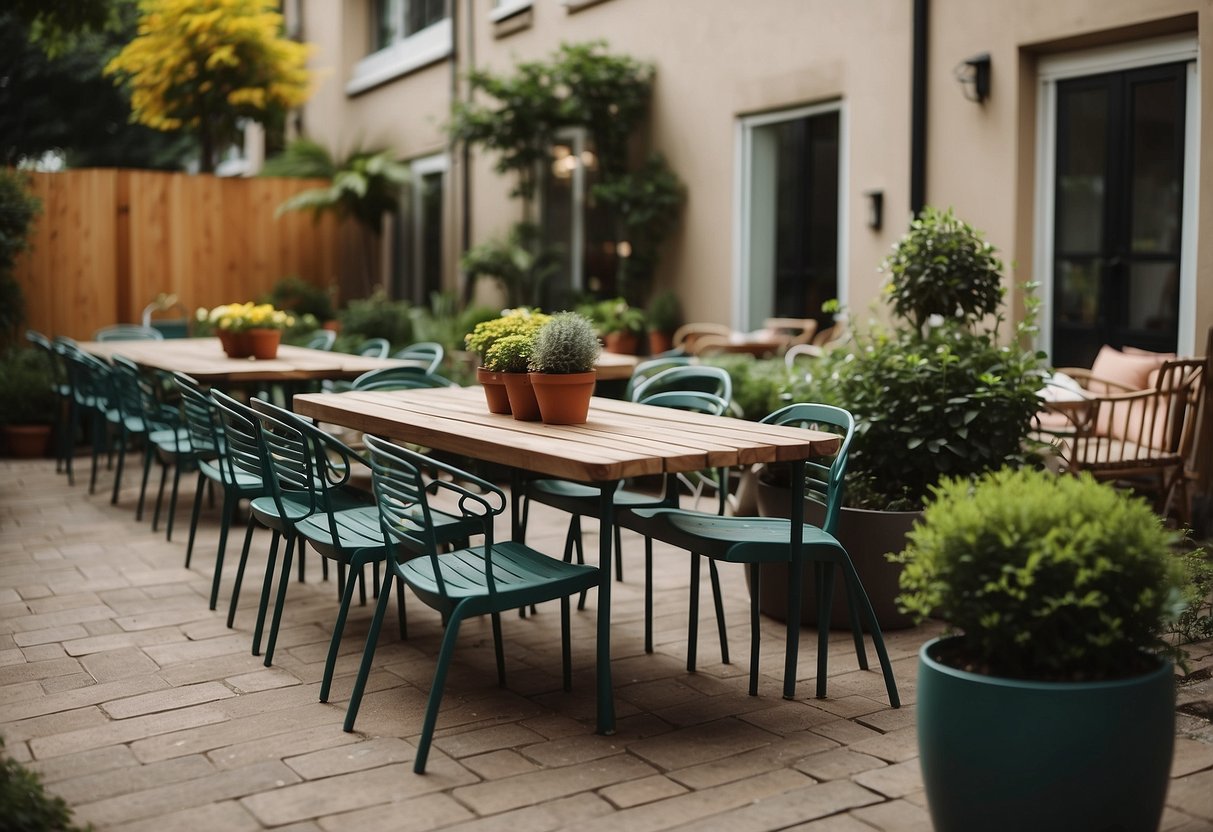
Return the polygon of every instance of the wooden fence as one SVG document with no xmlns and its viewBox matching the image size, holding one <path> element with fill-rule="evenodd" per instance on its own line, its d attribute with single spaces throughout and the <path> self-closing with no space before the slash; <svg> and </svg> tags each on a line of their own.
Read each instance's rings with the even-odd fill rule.
<svg viewBox="0 0 1213 832">
<path fill-rule="evenodd" d="M 275 220 L 275 207 L 295 193 L 322 183 L 298 179 L 234 178 L 116 169 L 86 169 L 32 175 L 32 188 L 43 203 L 29 250 L 18 261 L 16 275 L 26 295 L 28 327 L 47 333 L 87 340 L 100 327 L 119 322 L 139 322 L 144 308 L 161 293 L 174 293 L 188 309 L 260 298 L 282 277 L 295 275 L 322 287 L 337 281 L 341 245 L 336 222 L 331 217 L 317 223 L 306 213 L 288 213 Z"/>
</svg>

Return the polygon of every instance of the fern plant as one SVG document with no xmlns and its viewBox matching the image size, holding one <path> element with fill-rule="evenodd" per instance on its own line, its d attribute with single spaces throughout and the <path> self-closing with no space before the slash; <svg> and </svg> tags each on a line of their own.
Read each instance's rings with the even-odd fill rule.
<svg viewBox="0 0 1213 832">
<path fill-rule="evenodd" d="M 601 345 L 592 322 L 584 316 L 574 312 L 562 312 L 554 315 L 536 334 L 529 367 L 532 372 L 555 374 L 567 374 L 588 372 L 592 371 L 601 351 Z"/>
</svg>

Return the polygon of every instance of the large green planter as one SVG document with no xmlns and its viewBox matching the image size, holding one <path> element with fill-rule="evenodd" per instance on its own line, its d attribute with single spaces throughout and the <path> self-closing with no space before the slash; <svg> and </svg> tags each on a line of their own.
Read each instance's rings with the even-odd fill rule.
<svg viewBox="0 0 1213 832">
<path fill-rule="evenodd" d="M 998 678 L 957 670 L 934 659 L 945 639 L 934 639 L 920 649 L 916 710 L 921 769 L 935 832 L 1063 832 L 1107 830 L 1134 832 L 1157 829 L 1163 811 L 1174 743 L 1175 692 L 1172 663 L 1160 660 L 1158 669 L 1144 676 L 1106 682 L 1048 683 Z"/>
</svg>

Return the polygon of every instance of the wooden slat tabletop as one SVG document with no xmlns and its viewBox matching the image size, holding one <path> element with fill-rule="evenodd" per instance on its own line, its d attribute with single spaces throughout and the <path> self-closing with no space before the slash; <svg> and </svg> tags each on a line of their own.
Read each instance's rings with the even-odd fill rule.
<svg viewBox="0 0 1213 832">
<path fill-rule="evenodd" d="M 557 426 L 521 421 L 487 411 L 482 391 L 477 388 L 451 389 L 296 395 L 293 407 L 299 414 L 353 429 L 552 476 L 583 481 L 606 481 L 636 476 L 690 471 L 708 467 L 800 459 L 834 450 L 840 440 L 832 434 L 795 428 L 761 425 L 740 420 L 598 398 L 592 400 L 588 422 L 582 425 Z"/>
</svg>

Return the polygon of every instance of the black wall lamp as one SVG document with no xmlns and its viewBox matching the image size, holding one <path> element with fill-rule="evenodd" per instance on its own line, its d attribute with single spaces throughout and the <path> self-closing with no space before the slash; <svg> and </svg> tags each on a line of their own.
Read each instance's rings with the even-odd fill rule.
<svg viewBox="0 0 1213 832">
<path fill-rule="evenodd" d="M 963 93 L 968 100 L 981 103 L 989 97 L 990 89 L 991 61 L 989 53 L 980 53 L 964 60 L 955 68 L 954 73 L 957 80 L 961 85 Z"/>
<path fill-rule="evenodd" d="M 883 191 L 879 190 L 871 190 L 863 192 L 867 200 L 867 223 L 868 227 L 874 230 L 881 230 L 883 222 Z"/>
</svg>

